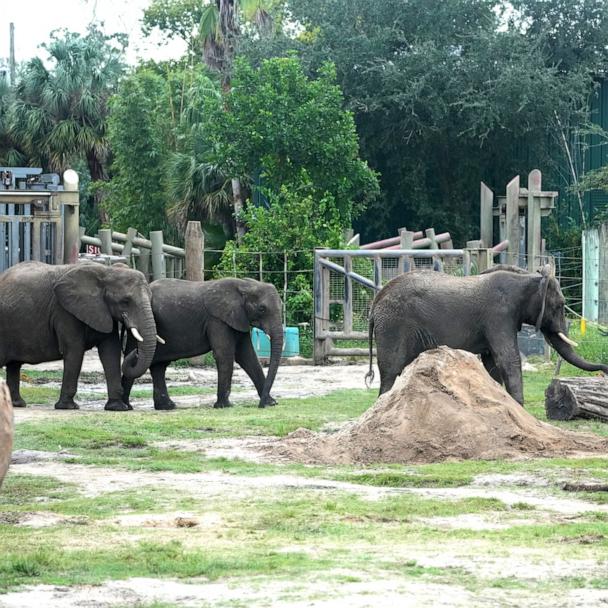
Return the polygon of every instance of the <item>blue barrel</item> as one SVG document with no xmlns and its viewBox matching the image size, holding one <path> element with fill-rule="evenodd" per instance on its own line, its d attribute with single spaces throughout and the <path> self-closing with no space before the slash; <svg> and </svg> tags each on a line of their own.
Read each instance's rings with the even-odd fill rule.
<svg viewBox="0 0 608 608">
<path fill-rule="evenodd" d="M 299 327 L 284 327 L 284 336 L 282 356 L 284 357 L 299 356 Z M 263 331 L 257 328 L 252 328 L 251 337 L 256 354 L 260 357 L 270 357 L 270 339 Z"/>
</svg>

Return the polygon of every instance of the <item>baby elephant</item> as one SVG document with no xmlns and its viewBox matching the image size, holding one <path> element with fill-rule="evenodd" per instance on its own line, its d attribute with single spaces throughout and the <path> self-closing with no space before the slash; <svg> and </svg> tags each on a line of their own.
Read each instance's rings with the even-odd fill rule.
<svg viewBox="0 0 608 608">
<path fill-rule="evenodd" d="M 270 393 L 280 361 L 283 343 L 282 303 L 275 286 L 253 280 L 226 278 L 207 282 L 196 282 L 174 279 L 162 279 L 152 283 L 152 308 L 158 332 L 166 343 L 158 344 L 150 368 L 154 386 L 153 393 L 155 409 L 174 409 L 176 404 L 169 397 L 165 379 L 165 372 L 169 363 L 178 359 L 201 355 L 211 351 L 215 357 L 218 373 L 217 399 L 214 408 L 230 407 L 229 398 L 234 364 L 235 360 L 251 378 L 260 396 L 259 408 L 276 404 Z M 261 329 L 269 335 L 271 342 L 271 352 L 269 369 L 266 378 L 255 353 L 250 336 L 250 326 Z M 123 400 L 128 403 L 133 380 L 123 376 Z M 127 353 L 132 349 L 128 342 Z"/>
</svg>

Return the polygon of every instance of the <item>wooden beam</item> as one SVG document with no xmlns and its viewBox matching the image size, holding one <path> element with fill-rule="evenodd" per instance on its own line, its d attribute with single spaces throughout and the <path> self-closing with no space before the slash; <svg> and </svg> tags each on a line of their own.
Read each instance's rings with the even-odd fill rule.
<svg viewBox="0 0 608 608">
<path fill-rule="evenodd" d="M 494 195 L 492 190 L 483 182 L 481 182 L 480 191 L 480 237 L 485 247 L 492 247 L 493 243 L 493 205 Z"/>
<path fill-rule="evenodd" d="M 506 191 L 506 218 L 505 222 L 506 238 L 509 242 L 507 258 L 507 263 L 517 265 L 519 260 L 520 233 L 519 214 L 519 199 L 520 177 L 516 176 L 508 183 Z"/>
</svg>

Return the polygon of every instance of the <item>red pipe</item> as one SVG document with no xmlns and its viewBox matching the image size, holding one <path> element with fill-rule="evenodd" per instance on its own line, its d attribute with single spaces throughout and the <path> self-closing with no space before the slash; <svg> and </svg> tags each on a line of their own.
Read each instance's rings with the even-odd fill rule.
<svg viewBox="0 0 608 608">
<path fill-rule="evenodd" d="M 389 248 L 389 246 L 397 245 L 396 249 L 399 249 L 398 245 L 400 244 L 400 236 L 398 236 L 370 243 L 360 246 L 360 249 L 368 250 L 371 249 L 382 249 Z M 413 240 L 419 239 L 423 237 L 423 231 L 419 231 L 414 233 Z"/>
<path fill-rule="evenodd" d="M 424 249 L 430 246 L 432 242 L 429 238 L 421 238 L 413 242 L 413 249 Z M 435 238 L 438 244 L 451 240 L 451 236 L 449 232 L 437 234 Z M 397 250 L 401 249 L 400 245 L 393 245 L 395 246 L 385 247 L 385 249 L 390 250 Z"/>
</svg>

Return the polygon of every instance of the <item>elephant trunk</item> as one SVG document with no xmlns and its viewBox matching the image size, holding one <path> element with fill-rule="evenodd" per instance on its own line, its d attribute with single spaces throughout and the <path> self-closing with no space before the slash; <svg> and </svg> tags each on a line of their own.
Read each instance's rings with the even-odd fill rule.
<svg viewBox="0 0 608 608">
<path fill-rule="evenodd" d="M 550 344 L 566 362 L 567 362 L 582 370 L 591 372 L 600 371 L 608 374 L 608 366 L 598 363 L 592 363 L 579 356 L 574 350 L 571 345 L 566 342 L 556 333 L 551 333 L 545 332 L 545 337 Z"/>
<path fill-rule="evenodd" d="M 272 388 L 280 362 L 283 348 L 283 325 L 279 322 L 272 325 L 272 327 L 266 332 L 269 336 L 271 341 L 271 349 L 269 366 L 262 394 L 260 397 L 260 406 L 265 406 L 271 401 L 270 392 Z"/>
<path fill-rule="evenodd" d="M 149 367 L 151 363 L 155 352 L 156 344 L 156 327 L 150 304 L 147 304 L 138 316 L 138 323 L 137 325 L 130 320 L 128 328 L 134 337 L 139 334 L 136 343 L 136 348 L 125 356 L 122 367 L 122 373 L 127 378 L 133 379 L 142 375 Z M 136 332 L 132 332 L 133 328 L 135 328 Z"/>
</svg>

